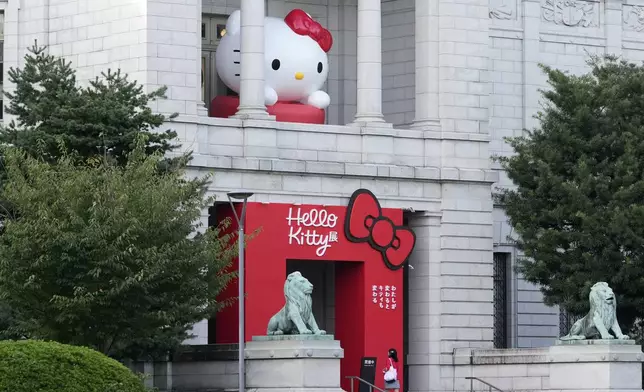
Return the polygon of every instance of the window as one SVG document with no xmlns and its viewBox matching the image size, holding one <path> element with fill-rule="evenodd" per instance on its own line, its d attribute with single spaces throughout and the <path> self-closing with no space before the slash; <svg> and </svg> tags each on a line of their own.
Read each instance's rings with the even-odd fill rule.
<svg viewBox="0 0 644 392">
<path fill-rule="evenodd" d="M 215 61 L 215 54 L 220 40 L 226 33 L 225 27 L 227 16 L 217 15 L 203 15 L 201 29 L 202 46 L 201 69 L 201 81 L 202 99 L 208 108 L 212 99 L 218 95 L 230 95 L 230 92 L 220 79 L 216 71 Z"/>
<path fill-rule="evenodd" d="M 510 253 L 495 252 L 493 255 L 493 297 L 494 327 L 493 336 L 495 348 L 509 348 L 508 323 L 509 319 L 508 314 L 508 268 L 510 261 Z"/>
<path fill-rule="evenodd" d="M 560 309 L 559 318 L 559 336 L 563 336 L 567 334 L 574 323 L 576 321 L 580 318 L 568 312 L 563 309 Z"/>
</svg>

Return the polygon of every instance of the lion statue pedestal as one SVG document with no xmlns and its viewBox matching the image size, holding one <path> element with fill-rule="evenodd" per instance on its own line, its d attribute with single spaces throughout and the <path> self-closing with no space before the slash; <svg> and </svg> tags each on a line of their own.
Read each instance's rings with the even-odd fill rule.
<svg viewBox="0 0 644 392">
<path fill-rule="evenodd" d="M 585 316 L 574 323 L 568 334 L 560 338 L 555 346 L 549 348 L 548 357 L 550 363 L 549 388 L 553 390 L 586 391 L 609 391 L 613 390 L 628 391 L 642 391 L 642 362 L 644 358 L 642 348 L 622 332 L 616 316 L 616 295 L 606 282 L 598 282 L 592 286 L 589 296 L 589 311 Z"/>
<path fill-rule="evenodd" d="M 570 392 L 603 391 L 638 392 L 642 391 L 642 360 L 644 356 L 641 346 L 637 345 L 634 340 L 619 340 L 615 339 L 607 340 L 592 340 L 576 340 L 558 341 L 557 345 L 550 347 L 548 351 L 549 367 L 549 378 L 548 385 L 551 390 L 565 390 Z"/>
<path fill-rule="evenodd" d="M 260 336 L 253 337 L 251 342 L 248 342 L 245 350 L 246 360 L 246 381 L 247 389 L 257 389 L 257 392 L 271 392 L 284 391 L 295 392 L 299 390 L 309 392 L 313 392 L 317 390 L 325 392 L 343 392 L 340 386 L 340 361 L 344 354 L 339 341 L 334 339 L 332 335 L 282 335 Z"/>
</svg>

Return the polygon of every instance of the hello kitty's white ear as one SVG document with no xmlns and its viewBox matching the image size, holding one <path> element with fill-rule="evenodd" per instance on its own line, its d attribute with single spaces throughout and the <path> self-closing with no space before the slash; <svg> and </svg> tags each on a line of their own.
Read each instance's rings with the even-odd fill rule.
<svg viewBox="0 0 644 392">
<path fill-rule="evenodd" d="M 235 10 L 229 17 L 226 23 L 226 33 L 229 34 L 236 34 L 240 31 L 241 21 L 241 11 L 239 10 Z"/>
</svg>

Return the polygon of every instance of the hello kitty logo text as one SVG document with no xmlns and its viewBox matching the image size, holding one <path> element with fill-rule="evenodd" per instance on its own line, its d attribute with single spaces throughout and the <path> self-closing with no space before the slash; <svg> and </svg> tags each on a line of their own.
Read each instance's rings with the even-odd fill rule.
<svg viewBox="0 0 644 392">
<path fill-rule="evenodd" d="M 323 209 L 312 209 L 303 212 L 299 207 L 295 210 L 291 207 L 288 215 L 286 219 L 288 223 L 289 229 L 288 240 L 290 245 L 304 245 L 317 247 L 316 252 L 317 256 L 322 257 L 333 242 L 338 242 L 338 235 L 337 231 L 331 230 L 327 231 L 324 229 L 332 229 L 337 226 L 338 216 Z"/>
<path fill-rule="evenodd" d="M 325 110 L 330 104 L 330 96 L 321 90 L 327 80 L 329 69 L 328 54 L 333 44 L 332 34 L 301 9 L 294 9 L 284 18 L 264 17 L 264 105 L 271 106 L 278 102 L 298 103 Z M 239 94 L 242 74 L 241 51 L 241 13 L 238 9 L 232 13 L 226 22 L 226 33 L 221 39 L 216 54 L 216 67 L 218 75 L 227 87 Z"/>
</svg>

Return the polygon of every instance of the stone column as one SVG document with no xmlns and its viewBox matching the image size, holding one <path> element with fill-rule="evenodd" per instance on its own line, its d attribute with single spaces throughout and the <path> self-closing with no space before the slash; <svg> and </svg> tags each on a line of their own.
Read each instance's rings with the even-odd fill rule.
<svg viewBox="0 0 644 392">
<path fill-rule="evenodd" d="M 530 129 L 538 125 L 538 121 L 534 116 L 541 108 L 539 102 L 542 94 L 538 91 L 542 86 L 539 84 L 541 79 L 542 71 L 539 67 L 540 59 L 540 51 L 541 9 L 541 2 L 538 0 L 527 0 L 523 2 L 523 27 L 524 25 L 523 54 L 523 129 Z"/>
<path fill-rule="evenodd" d="M 2 77 L 3 82 L 3 92 L 15 92 L 15 85 L 9 81 L 8 72 L 10 68 L 17 68 L 21 66 L 20 61 L 23 55 L 20 49 L 19 24 L 20 26 L 20 6 L 16 0 L 10 0 L 7 4 L 4 13 L 4 68 Z M 16 117 L 6 113 L 6 102 L 2 107 L 4 123 L 9 124 Z M 33 41 L 28 43 L 33 44 Z M 24 42 L 29 42 L 25 40 Z"/>
<path fill-rule="evenodd" d="M 415 118 L 412 128 L 418 129 L 440 131 L 439 110 L 439 1 L 415 0 Z"/>
<path fill-rule="evenodd" d="M 264 1 L 250 0 L 241 0 L 241 63 L 240 104 L 234 117 L 245 119 L 269 119 L 264 100 L 264 22 L 266 5 Z"/>
<path fill-rule="evenodd" d="M 192 326 L 189 332 L 193 337 L 185 340 L 181 343 L 184 345 L 203 345 L 208 344 L 209 337 L 208 336 L 208 320 L 206 319 L 198 322 Z M 193 238 L 197 233 L 201 234 L 205 233 L 209 226 L 209 219 L 210 215 L 208 207 L 202 209 L 199 219 L 198 226 L 188 237 Z M 209 192 L 206 196 L 212 196 Z"/>
<path fill-rule="evenodd" d="M 198 49 L 197 66 L 197 79 L 196 77 L 197 85 L 197 115 L 202 116 L 208 116 L 208 109 L 210 105 L 210 102 L 205 103 L 202 94 L 202 83 L 205 83 L 205 76 L 203 73 L 201 56 L 202 50 L 202 43 L 201 28 L 203 16 L 203 7 L 202 0 L 197 0 L 196 14 L 197 22 L 196 39 L 197 37 L 196 44 Z"/>
<path fill-rule="evenodd" d="M 441 264 L 442 259 L 440 242 L 441 218 L 440 214 L 427 212 L 416 212 L 409 215 L 409 227 L 416 233 L 416 244 L 408 263 L 413 269 L 408 270 L 408 287 L 407 296 L 405 300 L 410 308 L 419 309 L 418 312 L 409 313 L 409 333 L 410 339 L 407 360 L 409 371 L 407 382 L 411 390 L 428 391 L 436 391 L 441 389 L 441 376 L 440 359 L 443 329 L 441 325 L 442 312 L 441 293 L 443 289 L 442 283 Z M 428 195 L 440 195 L 440 184 L 427 184 Z"/>
<path fill-rule="evenodd" d="M 627 8 L 623 11 L 624 6 L 621 0 L 617 2 L 605 2 L 605 25 L 606 47 L 606 53 L 621 56 L 623 48 L 622 39 L 623 41 L 623 13 L 628 11 L 632 8 Z"/>
<path fill-rule="evenodd" d="M 362 126 L 369 125 L 386 125 L 382 111 L 382 75 L 381 24 L 381 0 L 358 0 L 357 13 L 357 112 L 353 124 Z"/>
</svg>

